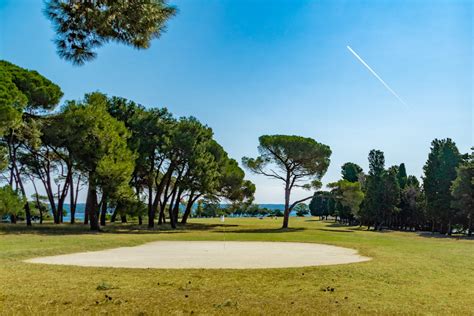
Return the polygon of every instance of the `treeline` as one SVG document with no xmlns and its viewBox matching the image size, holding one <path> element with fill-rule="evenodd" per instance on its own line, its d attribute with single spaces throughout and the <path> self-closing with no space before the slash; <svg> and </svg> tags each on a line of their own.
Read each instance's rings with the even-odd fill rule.
<svg viewBox="0 0 474 316">
<path fill-rule="evenodd" d="M 227 204 L 223 205 L 219 203 L 216 203 L 211 201 L 199 200 L 194 211 L 194 216 L 198 218 L 210 218 L 225 215 L 225 216 L 240 217 L 267 217 L 265 216 L 282 217 L 283 215 L 283 211 L 279 209 L 271 209 L 266 207 L 262 207 L 257 204 L 249 203 L 231 204 Z"/>
<path fill-rule="evenodd" d="M 201 199 L 215 201 L 223 200 L 235 204 L 251 204 L 255 188 L 238 165 L 213 138 L 213 131 L 193 117 L 176 118 L 165 108 L 146 108 L 132 101 L 117 97 L 109 97 L 98 92 L 87 94 L 81 101 L 67 101 L 59 111 L 54 111 L 63 95 L 61 88 L 36 72 L 24 69 L 5 61 L 0 61 L 0 164 L 2 179 L 7 184 L 0 191 L 0 214 L 8 214 L 14 224 L 18 215 L 23 214 L 29 226 L 34 213 L 41 210 L 40 216 L 44 215 L 45 204 L 49 204 L 53 215 L 54 223 L 62 223 L 65 213 L 64 204 L 69 202 L 71 223 L 75 223 L 75 211 L 80 188 L 87 187 L 87 192 L 85 224 L 89 224 L 92 230 L 98 230 L 100 226 L 106 224 L 107 210 L 113 209 L 112 222 L 118 216 L 132 215 L 138 217 L 140 225 L 146 216 L 150 227 L 167 222 L 174 228 L 179 221 L 185 225 L 195 202 Z M 26 186 L 30 182 L 35 192 L 29 202 Z M 44 189 L 45 197 L 39 194 L 40 185 Z M 180 214 L 180 205 L 184 205 L 184 213 Z"/>
<path fill-rule="evenodd" d="M 473 198 L 474 175 L 473 154 L 461 154 L 453 141 L 449 139 L 436 139 L 432 142 L 429 156 L 424 166 L 424 175 L 421 182 L 413 175 L 407 175 L 404 163 L 398 166 L 385 167 L 384 153 L 373 149 L 369 154 L 369 170 L 366 175 L 360 166 L 349 162 L 342 166 L 342 179 L 337 182 L 329 184 L 330 191 L 317 191 L 309 204 L 312 215 L 326 217 L 330 216 L 343 223 L 354 225 L 366 225 L 368 229 L 381 230 L 385 228 L 403 230 L 427 230 L 450 235 L 454 232 L 472 234 L 473 228 L 474 207 Z"/>
</svg>

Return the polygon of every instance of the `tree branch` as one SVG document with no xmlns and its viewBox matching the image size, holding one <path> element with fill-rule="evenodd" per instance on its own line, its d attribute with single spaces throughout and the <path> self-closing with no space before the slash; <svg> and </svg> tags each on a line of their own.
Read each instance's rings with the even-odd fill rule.
<svg viewBox="0 0 474 316">
<path fill-rule="evenodd" d="M 298 200 L 292 203 L 290 207 L 289 208 L 289 212 L 291 212 L 294 207 L 299 203 L 303 202 L 312 198 L 313 196 L 312 194 L 311 196 Z"/>
</svg>

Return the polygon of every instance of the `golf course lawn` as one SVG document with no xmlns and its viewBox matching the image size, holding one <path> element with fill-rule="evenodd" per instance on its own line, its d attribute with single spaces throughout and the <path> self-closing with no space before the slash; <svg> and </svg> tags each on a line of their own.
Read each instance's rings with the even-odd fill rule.
<svg viewBox="0 0 474 316">
<path fill-rule="evenodd" d="M 212 314 L 358 314 L 445 314 L 474 315 L 474 240 L 450 238 L 403 232 L 376 232 L 319 221 L 315 218 L 290 218 L 290 230 L 280 231 L 281 219 L 230 219 L 223 224 L 217 219 L 191 219 L 189 227 L 172 230 L 163 228 L 151 231 L 128 224 L 107 225 L 102 233 L 90 233 L 84 225 L 35 225 L 31 230 L 20 224 L 0 224 L 0 314 L 98 314 L 102 313 L 142 315 L 159 314 L 165 315 Z M 283 241 L 321 243 L 357 249 L 362 256 L 372 257 L 370 261 L 350 264 L 297 268 L 237 270 L 171 269 L 150 269 L 100 268 L 23 263 L 23 259 L 136 245 L 152 241 L 167 240 L 225 240 L 229 241 Z"/>
</svg>

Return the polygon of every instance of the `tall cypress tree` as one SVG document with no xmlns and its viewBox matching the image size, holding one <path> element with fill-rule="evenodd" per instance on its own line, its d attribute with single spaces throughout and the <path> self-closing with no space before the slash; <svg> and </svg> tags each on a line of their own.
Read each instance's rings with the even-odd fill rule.
<svg viewBox="0 0 474 316">
<path fill-rule="evenodd" d="M 366 193 L 362 217 L 368 221 L 368 227 L 372 224 L 376 227 L 380 224 L 381 220 L 379 211 L 382 203 L 383 189 L 383 176 L 385 164 L 384 155 L 382 151 L 375 150 L 371 150 L 369 154 L 369 172 L 366 181 Z"/>
<path fill-rule="evenodd" d="M 457 171 L 457 176 L 453 183 L 451 188 L 453 199 L 452 206 L 460 211 L 460 217 L 461 221 L 467 230 L 470 237 L 472 235 L 474 218 L 474 155 L 471 153 L 470 157 L 465 162 L 461 163 Z"/>
<path fill-rule="evenodd" d="M 403 163 L 401 163 L 398 168 L 397 178 L 399 185 L 400 189 L 402 189 L 402 190 L 406 187 L 408 179 L 406 171 L 405 164 Z"/>
<path fill-rule="evenodd" d="M 451 225 L 457 209 L 451 208 L 452 198 L 450 188 L 456 177 L 456 170 L 461 160 L 461 156 L 455 143 L 449 138 L 440 140 L 438 139 L 433 140 L 430 153 L 424 167 L 424 173 L 423 184 L 426 196 L 427 210 L 427 214 L 432 223 L 432 231 L 434 232 L 436 223 L 440 223 L 441 227 L 440 231 L 451 235 Z"/>
<path fill-rule="evenodd" d="M 392 167 L 388 170 L 385 170 L 385 165 L 384 152 L 377 150 L 372 150 L 369 154 L 369 173 L 366 182 L 366 187 L 365 198 L 361 212 L 361 217 L 367 221 L 370 229 L 370 225 L 374 225 L 374 228 L 381 230 L 384 225 L 391 225 L 392 216 L 397 209 L 396 206 L 398 205 L 400 198 L 400 191 L 397 176 L 398 167 Z"/>
</svg>

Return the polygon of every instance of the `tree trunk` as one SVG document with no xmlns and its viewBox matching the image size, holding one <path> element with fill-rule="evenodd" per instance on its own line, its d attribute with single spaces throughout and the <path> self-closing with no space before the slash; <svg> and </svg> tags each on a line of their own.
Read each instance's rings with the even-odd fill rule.
<svg viewBox="0 0 474 316">
<path fill-rule="evenodd" d="M 158 221 L 158 225 L 165 224 L 166 222 L 166 218 L 164 213 L 164 209 L 160 207 L 159 217 Z"/>
<path fill-rule="evenodd" d="M 154 227 L 154 223 L 156 211 L 156 207 L 154 207 L 153 198 L 153 188 L 152 184 L 149 184 L 148 189 L 148 228 L 152 228 Z"/>
<path fill-rule="evenodd" d="M 121 219 L 122 224 L 123 223 L 127 223 L 127 216 L 125 215 L 120 215 Z"/>
<path fill-rule="evenodd" d="M 193 204 L 199 196 L 193 197 L 194 193 L 195 192 L 191 192 L 189 198 L 186 208 L 181 221 L 181 224 L 186 224 L 188 218 L 191 213 Z"/>
<path fill-rule="evenodd" d="M 89 221 L 89 212 L 87 208 L 87 206 L 84 211 L 84 224 L 87 225 L 88 225 Z"/>
<path fill-rule="evenodd" d="M 13 152 L 13 157 L 10 153 L 10 158 L 12 166 L 11 173 L 11 177 L 10 181 L 12 186 L 13 180 L 13 172 L 15 173 L 16 179 L 15 178 L 17 187 L 17 189 L 19 185 L 19 187 L 23 196 L 26 200 L 27 197 L 26 194 L 21 177 L 20 173 L 16 164 L 16 149 L 14 149 Z M 26 218 L 26 222 L 27 226 L 31 226 L 32 225 L 31 220 L 31 214 L 29 204 L 27 200 L 24 206 L 24 207 Z M 16 216 L 13 216 L 14 222 L 13 221 L 11 222 L 16 223 Z M 13 137 L 13 134 L 10 135 Z M 9 149 L 10 151 L 10 147 L 9 145 Z"/>
<path fill-rule="evenodd" d="M 177 218 L 177 216 L 175 216 L 175 204 L 178 197 L 177 194 L 177 184 L 175 184 L 173 190 L 172 189 L 172 194 L 168 209 L 169 213 L 170 222 L 173 229 L 176 228 Z"/>
<path fill-rule="evenodd" d="M 32 226 L 31 216 L 31 212 L 30 205 L 28 201 L 27 200 L 24 206 L 26 221 L 26 225 L 28 226 Z"/>
<path fill-rule="evenodd" d="M 14 136 L 13 129 L 10 129 L 10 134 L 7 141 L 8 151 L 10 163 L 10 178 L 9 182 L 11 187 L 13 187 L 14 178 L 18 189 L 19 184 L 23 195 L 26 199 L 25 191 L 23 187 L 19 172 L 16 163 L 17 148 L 13 143 L 13 138 Z M 28 201 L 24 207 L 27 219 L 27 226 L 31 226 L 31 216 L 29 208 Z M 11 223 L 16 224 L 17 220 L 16 215 L 10 215 L 10 219 Z"/>
<path fill-rule="evenodd" d="M 158 225 L 163 225 L 161 224 L 165 223 L 164 217 L 163 210 L 160 208 L 158 216 Z"/>
<path fill-rule="evenodd" d="M 58 185 L 58 190 L 57 194 L 58 198 L 58 217 L 59 223 L 63 223 L 63 216 L 64 218 L 63 211 L 63 204 L 64 200 L 61 197 L 61 193 L 60 185 Z"/>
<path fill-rule="evenodd" d="M 48 198 L 53 215 L 53 219 L 55 224 L 59 223 L 59 215 L 56 207 L 56 203 L 54 197 L 53 188 L 51 183 L 51 179 L 49 161 L 46 168 L 45 166 L 46 179 L 43 180 L 43 184 Z"/>
<path fill-rule="evenodd" d="M 70 178 L 70 185 L 69 183 L 70 189 L 70 223 L 73 224 L 75 223 L 75 212 L 74 193 L 74 183 L 72 175 Z"/>
<path fill-rule="evenodd" d="M 112 214 L 110 222 L 112 223 L 116 221 L 117 213 L 117 206 L 114 210 L 113 214 Z"/>
<path fill-rule="evenodd" d="M 170 187 L 172 175 L 174 170 L 174 166 L 170 165 L 167 172 L 160 182 L 156 193 L 156 197 L 159 199 L 163 194 L 163 200 L 159 203 L 160 205 L 160 211 L 159 220 L 158 224 L 166 223 L 165 213 L 165 209 L 169 198 L 168 192 Z M 172 221 L 172 218 L 170 218 L 170 221 Z"/>
<path fill-rule="evenodd" d="M 285 190 L 285 201 L 284 218 L 282 228 L 284 229 L 288 228 L 290 211 L 289 207 L 290 197 L 290 190 L 288 186 L 289 184 L 287 183 Z"/>
<path fill-rule="evenodd" d="M 89 182 L 87 198 L 86 205 L 86 211 L 88 214 L 89 219 L 90 223 L 90 229 L 93 231 L 99 231 L 100 228 L 99 225 L 97 213 L 98 206 L 97 197 L 97 190 L 93 180 L 93 176 L 89 176 Z"/>
<path fill-rule="evenodd" d="M 30 206 L 28 201 L 27 200 L 24 206 L 24 207 L 26 218 L 26 225 L 28 226 L 32 226 Z M 18 180 L 22 194 L 26 199 L 26 192 L 25 190 L 21 179 L 19 173 L 18 174 Z"/>
<path fill-rule="evenodd" d="M 179 216 L 179 209 L 181 200 L 182 190 L 180 189 L 178 194 L 176 198 L 173 210 L 174 220 L 175 224 L 179 223 L 178 222 Z"/>
<path fill-rule="evenodd" d="M 171 206 L 170 204 L 168 208 L 169 213 L 169 217 L 171 226 L 174 230 L 176 228 L 176 224 L 174 220 L 173 211 Z"/>
<path fill-rule="evenodd" d="M 167 181 L 168 177 L 171 177 L 172 171 L 173 170 L 172 166 L 169 166 L 168 170 L 163 176 L 159 182 L 157 176 L 155 179 L 156 190 L 155 197 L 153 203 L 153 216 L 151 220 L 155 221 L 154 220 L 154 218 L 158 209 L 160 202 L 160 198 L 163 192 L 164 187 Z M 163 210 L 160 206 L 160 212 L 158 218 L 158 224 L 161 225 L 164 221 L 165 223 L 164 217 Z M 152 225 L 150 228 L 154 226 L 153 222 Z M 150 220 L 149 218 L 149 222 L 150 224 Z"/>
<path fill-rule="evenodd" d="M 472 212 L 469 216 L 468 225 L 468 236 L 472 236 L 472 230 L 473 232 L 472 225 L 472 219 L 473 215 Z"/>
<path fill-rule="evenodd" d="M 75 196 L 74 197 L 74 201 L 71 206 L 72 206 L 74 210 L 74 215 L 77 208 L 77 202 L 80 186 L 81 175 L 79 173 L 78 180 L 76 186 Z"/>
<path fill-rule="evenodd" d="M 153 151 L 153 154 L 149 157 L 151 162 L 150 167 L 148 174 L 150 176 L 147 180 L 148 194 L 148 228 L 152 228 L 154 227 L 154 223 L 156 212 L 156 208 L 153 208 L 153 182 L 156 182 L 156 176 L 154 180 L 151 177 L 152 174 L 155 167 L 155 155 Z M 161 162 L 158 168 L 158 170 L 161 166 Z M 158 186 L 157 189 L 158 191 Z"/>
<path fill-rule="evenodd" d="M 105 226 L 106 224 L 107 204 L 107 198 L 106 194 L 103 194 L 101 206 L 100 224 L 101 226 Z"/>
<path fill-rule="evenodd" d="M 140 188 L 138 184 L 135 187 L 137 199 L 139 201 L 141 201 L 140 196 Z M 138 225 L 141 226 L 143 222 L 142 216 L 140 213 L 138 216 Z M 136 175 L 135 176 L 135 183 L 138 183 L 138 179 Z"/>
<path fill-rule="evenodd" d="M 40 204 L 39 197 L 39 196 L 35 182 L 33 177 L 30 177 L 32 183 L 34 188 L 36 199 L 36 205 L 40 214 L 40 224 L 44 223 L 43 222 L 43 212 Z"/>
<path fill-rule="evenodd" d="M 171 182 L 171 174 L 170 172 L 167 183 L 164 190 L 163 196 L 163 200 L 161 201 L 160 208 L 160 215 L 161 215 L 160 219 L 159 224 L 164 223 L 165 223 L 165 212 L 168 201 L 170 197 L 168 194 L 168 192 Z M 169 206 L 170 220 L 172 227 L 173 225 L 173 218 L 170 216 L 172 215 Z M 160 222 L 161 220 L 162 218 L 162 222 Z"/>
</svg>

